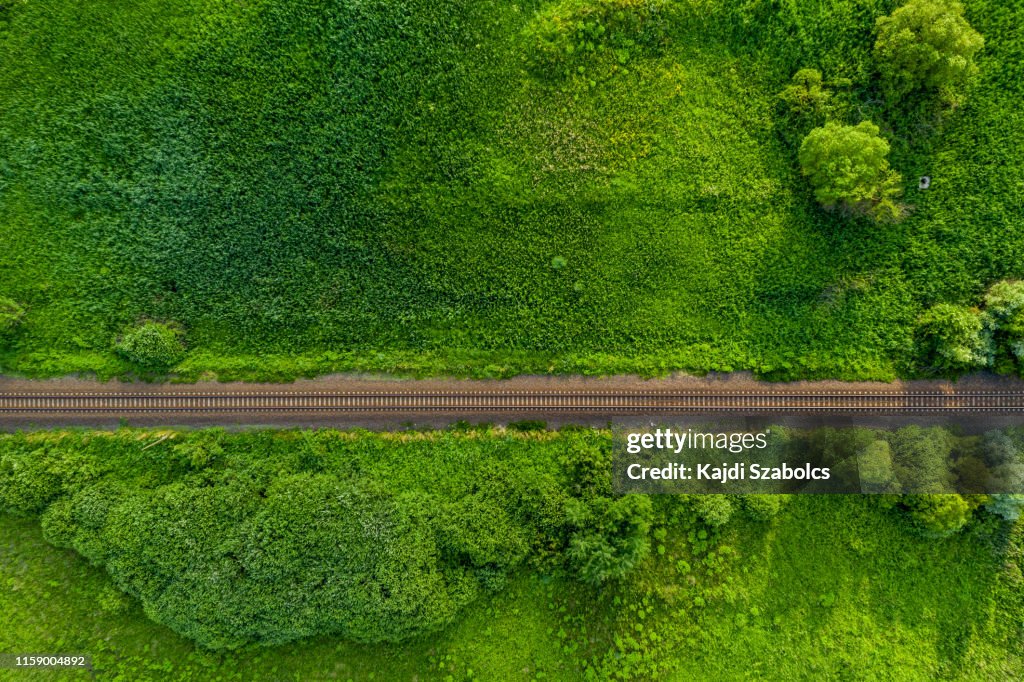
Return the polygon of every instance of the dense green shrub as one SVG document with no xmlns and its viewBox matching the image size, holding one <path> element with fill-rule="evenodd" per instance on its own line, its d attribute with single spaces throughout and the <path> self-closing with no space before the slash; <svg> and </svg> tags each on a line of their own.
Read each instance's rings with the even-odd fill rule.
<svg viewBox="0 0 1024 682">
<path fill-rule="evenodd" d="M 898 492 L 899 484 L 893 466 L 890 446 L 887 441 L 879 439 L 874 441 L 863 450 L 858 456 L 858 466 L 862 492 L 870 494 L 886 494 Z"/>
<path fill-rule="evenodd" d="M 6 297 L 0 297 L 0 343 L 8 341 L 22 324 L 25 314 L 24 308 L 16 302 Z"/>
<path fill-rule="evenodd" d="M 626 65 L 636 52 L 656 46 L 663 37 L 663 16 L 668 4 L 665 0 L 563 0 L 539 12 L 525 30 L 530 66 L 541 74 L 561 76 L 569 74 L 582 66 L 589 57 L 611 56 L 617 65 Z"/>
<path fill-rule="evenodd" d="M 650 540 L 649 535 L 653 509 L 649 498 L 641 495 L 626 495 L 615 499 L 602 497 L 585 500 L 574 499 L 569 501 L 566 517 L 574 530 L 570 538 L 566 554 L 580 579 L 594 586 L 623 578 L 650 553 Z"/>
<path fill-rule="evenodd" d="M 328 432 L 228 434 L 215 430 L 146 438 L 129 430 L 106 436 L 67 434 L 0 438 L 0 511 L 41 516 L 45 535 L 55 545 L 72 548 L 107 571 L 119 587 L 139 599 L 150 617 L 212 649 L 284 642 L 330 632 L 363 642 L 395 642 L 441 628 L 484 590 L 495 590 L 534 551 L 537 564 L 557 568 L 568 564 L 581 579 L 595 584 L 625 577 L 650 551 L 651 502 L 642 496 L 608 497 L 607 442 L 595 434 L 574 432 L 554 437 L 542 431 L 410 434 L 395 437 Z"/>
<path fill-rule="evenodd" d="M 775 517 L 790 498 L 790 495 L 774 494 L 744 494 L 739 497 L 739 501 L 744 513 L 754 521 L 768 521 Z"/>
<path fill-rule="evenodd" d="M 441 509 L 436 520 L 439 531 L 439 542 L 442 553 L 456 564 L 487 572 L 488 577 L 492 574 L 503 575 L 518 565 L 525 557 L 529 549 L 529 543 L 523 529 L 499 503 L 477 492 Z"/>
<path fill-rule="evenodd" d="M 901 215 L 901 209 L 895 200 L 901 193 L 901 176 L 889 167 L 889 144 L 879 133 L 879 127 L 868 121 L 864 121 L 854 127 L 832 122 L 811 131 L 804 140 L 799 151 L 799 159 L 803 174 L 809 178 L 817 200 L 828 209 L 840 206 L 853 211 L 871 215 L 877 219 L 896 219 Z"/>
<path fill-rule="evenodd" d="M 91 483 L 105 471 L 105 463 L 86 453 L 54 443 L 44 443 L 27 441 L 0 450 L 0 511 L 22 515 L 40 514 L 50 504 L 59 498 L 70 494 Z"/>
<path fill-rule="evenodd" d="M 185 351 L 182 332 L 174 326 L 157 322 L 145 322 L 128 331 L 116 341 L 115 349 L 123 357 L 143 369 L 165 371 L 181 360 Z"/>
<path fill-rule="evenodd" d="M 985 505 L 986 510 L 1008 521 L 1015 522 L 1020 518 L 1024 507 L 1024 494 L 1014 493 L 1012 494 L 996 494 L 991 496 L 989 500 Z"/>
<path fill-rule="evenodd" d="M 693 496 L 693 507 L 700 519 L 710 526 L 715 527 L 725 526 L 732 518 L 733 506 L 728 496 L 717 494 L 703 494 Z"/>
<path fill-rule="evenodd" d="M 949 370 L 962 370 L 987 366 L 992 361 L 992 339 L 980 310 L 941 302 L 930 308 L 918 319 L 917 328 L 924 357 L 934 367 Z"/>
<path fill-rule="evenodd" d="M 985 297 L 985 313 L 996 336 L 996 342 L 1006 350 L 1017 362 L 1024 361 L 1024 281 L 1000 281 L 990 287 Z"/>
<path fill-rule="evenodd" d="M 908 495 L 900 498 L 900 505 L 907 510 L 915 526 L 925 535 L 931 537 L 945 537 L 953 534 L 964 528 L 970 519 L 972 511 L 977 505 L 967 498 L 957 494 L 936 494 L 932 495 Z"/>
<path fill-rule="evenodd" d="M 818 69 L 804 68 L 796 72 L 792 79 L 791 83 L 780 92 L 779 97 L 792 113 L 802 116 L 822 117 L 826 114 L 832 104 L 832 92 L 823 85 L 823 78 L 821 73 Z"/>
<path fill-rule="evenodd" d="M 252 643 L 270 644 L 329 633 L 364 642 L 397 642 L 442 628 L 483 591 L 501 588 L 507 576 L 525 564 L 559 573 L 563 567 L 591 586 L 628 579 L 639 564 L 676 552 L 667 519 L 692 527 L 698 515 L 706 525 L 722 528 L 735 510 L 760 521 L 773 517 L 787 496 L 612 497 L 608 464 L 612 435 L 601 431 L 506 431 L 487 429 L 387 434 L 360 432 L 151 432 L 124 429 L 110 434 L 91 432 L 0 434 L 0 512 L 41 516 L 45 537 L 59 546 L 72 548 L 107 571 L 119 588 L 138 598 L 148 616 L 213 649 L 229 649 Z M 830 429 L 822 435 L 792 431 L 813 458 L 826 460 L 874 442 L 886 442 L 901 458 L 900 480 L 916 480 L 932 486 L 950 482 L 945 467 L 954 451 L 973 444 L 989 464 L 1018 465 L 1023 432 L 1011 430 L 962 439 L 945 430 L 913 428 L 890 431 Z M 904 510 L 919 531 L 931 536 L 948 535 L 967 524 L 978 504 L 1007 519 L 1017 513 L 1015 497 L 879 496 Z M 658 553 L 650 560 L 652 535 L 659 541 Z M 694 529 L 703 542 L 708 529 Z"/>
<path fill-rule="evenodd" d="M 399 641 L 444 626 L 475 596 L 478 582 L 457 564 L 445 564 L 429 520 L 421 515 L 426 506 L 410 495 L 394 495 L 345 482 L 331 475 L 305 473 L 278 477 L 264 488 L 231 472 L 193 477 L 133 495 L 99 487 L 87 489 L 49 509 L 43 521 L 50 540 L 72 548 L 107 568 L 117 584 L 140 599 L 151 617 L 210 648 L 232 648 L 251 642 L 274 644 L 316 634 L 336 633 L 359 642 Z M 476 545 L 502 543 L 505 538 L 478 538 Z M 474 529 L 464 529 L 461 538 L 472 534 Z"/>
<path fill-rule="evenodd" d="M 984 38 L 965 20 L 963 4 L 954 0 L 911 0 L 890 15 L 877 20 L 878 37 L 875 46 L 875 53 L 890 99 L 894 101 L 916 89 L 932 89 L 940 91 L 946 99 L 956 100 L 965 86 L 978 70 L 973 57 L 984 46 Z"/>
<path fill-rule="evenodd" d="M 887 433 L 886 437 L 891 449 L 893 471 L 903 491 L 924 494 L 942 494 L 950 491 L 954 483 L 952 472 L 953 436 L 948 430 L 937 427 L 924 428 L 917 426 L 910 426 Z"/>
</svg>

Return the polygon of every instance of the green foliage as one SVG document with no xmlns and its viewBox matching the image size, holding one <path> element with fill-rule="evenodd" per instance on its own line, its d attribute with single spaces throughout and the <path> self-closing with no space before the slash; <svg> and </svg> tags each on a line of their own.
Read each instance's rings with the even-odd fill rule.
<svg viewBox="0 0 1024 682">
<path fill-rule="evenodd" d="M 739 503 L 744 513 L 751 519 L 757 521 L 768 521 L 777 516 L 785 504 L 789 503 L 790 495 L 746 494 L 739 497 Z"/>
<path fill-rule="evenodd" d="M 115 345 L 116 351 L 126 359 L 141 368 L 151 370 L 167 370 L 182 359 L 185 351 L 182 332 L 173 326 L 156 322 L 146 322 L 131 329 L 118 339 Z"/>
<path fill-rule="evenodd" d="M 874 91 L 873 24 L 894 5 L 884 0 L 653 2 L 655 21 L 642 23 L 623 66 L 608 27 L 592 51 L 569 55 L 571 76 L 540 79 L 529 65 L 529 27 L 545 14 L 572 16 L 603 3 L 383 2 L 237 3 L 85 0 L 77 3 L 20 2 L 0 27 L 0 240 L 0 291 L 26 307 L 26 323 L 0 360 L 7 371 L 37 376 L 95 372 L 107 378 L 137 370 L 115 353 L 110 340 L 141 319 L 178 320 L 188 332 L 188 356 L 174 367 L 176 376 L 277 381 L 343 371 L 493 377 L 535 373 L 644 374 L 746 370 L 775 379 L 826 377 L 887 380 L 913 372 L 913 321 L 933 301 L 966 301 L 994 281 L 1018 276 L 1024 237 L 1016 222 L 1017 177 L 1024 176 L 1019 36 L 1024 9 L 1013 3 L 972 0 L 969 17 L 990 43 L 971 103 L 939 127 L 933 116 L 883 107 Z M 836 119 L 884 121 L 894 169 L 935 176 L 934 189 L 917 195 L 901 229 L 875 232 L 804 202 L 805 184 L 793 166 L 793 120 L 779 112 L 778 92 L 807 64 L 822 70 L 833 87 Z M 549 266 L 556 253 L 569 263 L 562 271 Z M 629 17 L 645 11 L 639 3 L 625 5 Z"/>
<path fill-rule="evenodd" d="M 908 510 L 910 517 L 918 528 L 926 535 L 932 537 L 946 537 L 959 531 L 967 524 L 975 505 L 961 495 L 953 494 L 940 494 L 938 495 L 911 495 L 901 498 L 901 506 Z"/>
<path fill-rule="evenodd" d="M 996 344 L 1004 349 L 1019 363 L 1024 361 L 1024 282 L 1003 280 L 992 285 L 984 297 L 985 313 L 995 334 Z"/>
<path fill-rule="evenodd" d="M 0 629 L 6 649 L 47 651 L 56 637 L 93 656 L 98 679 L 202 679 L 311 678 L 335 668 L 341 677 L 515 679 L 524 675 L 550 679 L 659 679 L 672 676 L 732 679 L 768 665 L 786 679 L 799 678 L 809 662 L 825 677 L 840 677 L 854 659 L 866 676 L 886 676 L 895 660 L 914 677 L 984 665 L 1006 678 L 1019 671 L 1019 617 L 1024 605 L 1015 577 L 1021 539 L 1019 530 L 991 516 L 1013 517 L 1015 500 L 950 496 L 893 497 L 907 516 L 886 512 L 864 496 L 727 496 L 740 515 L 773 519 L 770 527 L 740 518 L 710 529 L 696 520 L 691 498 L 606 495 L 611 434 L 603 431 L 514 431 L 464 427 L 457 432 L 369 432 L 78 431 L 0 435 L 0 499 L 9 510 L 41 516 L 44 535 L 57 545 L 73 548 L 98 566 L 47 546 L 28 522 L 0 516 Z M 892 453 L 914 450 L 925 463 L 976 450 L 991 462 L 1015 461 L 1024 435 L 1020 428 L 991 433 L 980 439 L 932 428 L 892 431 L 832 429 L 808 442 L 833 452 L 859 452 L 870 443 L 889 442 Z M 46 500 L 12 508 L 33 467 L 48 474 Z M 562 564 L 578 572 L 577 558 L 607 577 L 598 590 L 565 577 Z M 284 642 L 306 633 L 337 634 L 258 649 L 234 649 L 244 643 Z M 621 566 L 637 546 L 657 544 L 624 573 Z M 151 623 L 152 618 L 217 650 L 212 652 Z M 979 503 L 987 506 L 969 533 L 958 533 Z M 973 632 L 969 652 L 948 646 Z M 813 644 L 823 631 L 830 634 L 830 652 Z"/>
<path fill-rule="evenodd" d="M 802 116 L 822 117 L 827 113 L 832 103 L 832 92 L 824 86 L 821 72 L 816 69 L 804 68 L 795 73 L 790 84 L 780 92 L 779 97 L 792 113 Z"/>
<path fill-rule="evenodd" d="M 862 491 L 869 494 L 886 494 L 898 492 L 899 486 L 893 466 L 889 442 L 880 439 L 874 441 L 864 449 L 858 457 L 859 473 Z"/>
<path fill-rule="evenodd" d="M 923 428 L 916 426 L 910 426 L 886 434 L 893 458 L 893 470 L 903 489 L 914 493 L 939 494 L 948 492 L 954 483 L 951 477 L 954 440 L 949 430 L 938 427 Z"/>
<path fill-rule="evenodd" d="M 901 176 L 889 167 L 889 144 L 879 133 L 879 127 L 868 121 L 864 121 L 854 127 L 832 122 L 811 131 L 801 144 L 799 158 L 803 174 L 809 178 L 817 200 L 828 209 L 840 206 L 853 211 L 869 214 L 879 220 L 900 218 L 901 210 L 894 200 L 901 194 Z"/>
<path fill-rule="evenodd" d="M 73 554 L 47 545 L 31 521 L 0 517 L 0 604 L 0 629 L 6 649 L 17 651 L 49 651 L 56 639 L 91 655 L 96 679 L 191 680 L 317 679 L 333 669 L 340 679 L 452 679 L 456 680 L 579 679 L 743 679 L 756 670 L 758 679 L 802 679 L 811 667 L 823 678 L 842 678 L 853 664 L 863 677 L 891 678 L 895 665 L 906 678 L 933 678 L 940 669 L 952 677 L 969 678 L 984 670 L 1001 679 L 1020 678 L 1019 626 L 1024 600 L 1014 575 L 1022 543 L 1018 532 L 992 548 L 967 533 L 937 541 L 909 534 L 899 518 L 879 511 L 860 496 L 807 496 L 795 497 L 769 530 L 758 524 L 741 524 L 714 543 L 689 543 L 683 533 L 669 533 L 665 557 L 647 563 L 634 584 L 595 591 L 531 571 L 515 579 L 506 591 L 468 608 L 454 625 L 440 634 L 402 644 L 356 645 L 329 636 L 261 650 L 207 652 L 147 619 L 141 608 L 122 596 L 105 574 Z"/>
<path fill-rule="evenodd" d="M 0 511 L 40 516 L 47 540 L 71 548 L 106 570 L 121 589 L 139 600 L 150 617 L 210 649 L 233 649 L 249 644 L 271 645 L 329 633 L 360 642 L 399 642 L 439 630 L 484 593 L 498 591 L 527 559 L 555 568 L 567 563 L 584 580 L 595 584 L 621 580 L 649 554 L 652 504 L 643 496 L 610 497 L 607 436 L 595 433 L 473 429 L 467 434 L 436 432 L 387 435 L 304 432 L 229 434 L 219 430 L 191 432 L 32 435 L 0 438 Z"/>
<path fill-rule="evenodd" d="M 523 529 L 498 502 L 478 493 L 463 498 L 437 513 L 437 522 L 440 536 L 439 543 L 441 551 L 458 565 L 470 567 L 486 579 L 493 575 L 504 576 L 522 562 L 530 549 L 527 536 Z"/>
<path fill-rule="evenodd" d="M 1015 522 L 1021 517 L 1022 511 L 1024 511 L 1024 494 L 1016 493 L 1011 494 L 1000 494 L 992 495 L 989 500 L 985 505 L 986 510 L 1001 517 L 1006 521 Z"/>
<path fill-rule="evenodd" d="M 705 523 L 712 527 L 719 527 L 728 523 L 732 517 L 733 511 L 733 506 L 728 496 L 716 494 L 705 494 L 703 495 L 695 495 L 692 499 L 695 512 Z"/>
<path fill-rule="evenodd" d="M 581 580 L 595 586 L 611 581 L 620 580 L 629 574 L 650 552 L 649 534 L 653 509 L 649 498 L 641 495 L 626 495 L 616 499 L 599 497 L 588 500 L 570 499 L 567 517 L 573 530 L 565 553 Z"/>
<path fill-rule="evenodd" d="M 973 58 L 984 45 L 984 38 L 971 27 L 964 16 L 964 6 L 955 0 L 911 0 L 890 15 L 877 20 L 878 37 L 875 46 L 875 55 L 890 98 L 893 102 L 918 89 L 939 90 L 947 100 L 956 101 L 978 70 Z"/>
<path fill-rule="evenodd" d="M 992 344 L 990 335 L 986 329 L 982 313 L 977 309 L 945 303 L 940 303 L 927 310 L 918 320 L 917 327 L 921 340 L 921 347 L 925 356 L 934 367 L 950 370 L 961 370 L 987 366 L 991 362 L 992 352 Z"/>
<path fill-rule="evenodd" d="M 0 297 L 0 342 L 8 342 L 24 320 L 25 314 L 24 308 L 13 300 L 4 297 Z"/>
<path fill-rule="evenodd" d="M 986 294 L 984 299 L 987 312 L 994 317 L 1000 326 L 1020 324 L 1019 316 L 1024 307 L 1024 281 L 1015 281 L 1005 280 L 996 283 L 991 286 Z"/>
<path fill-rule="evenodd" d="M 664 38 L 663 19 L 668 3 L 664 0 L 562 0 L 539 11 L 524 31 L 531 69 L 542 75 L 569 76 L 575 71 L 581 74 L 586 72 L 585 64 L 594 58 L 610 57 L 616 65 L 625 66 L 636 53 L 656 47 Z"/>
</svg>

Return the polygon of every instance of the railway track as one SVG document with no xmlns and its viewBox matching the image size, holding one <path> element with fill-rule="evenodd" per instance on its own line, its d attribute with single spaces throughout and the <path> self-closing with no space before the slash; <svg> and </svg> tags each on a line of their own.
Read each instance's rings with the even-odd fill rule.
<svg viewBox="0 0 1024 682">
<path fill-rule="evenodd" d="M 0 392 L 0 416 L 81 414 L 98 415 L 135 415 L 176 413 L 192 414 L 285 413 L 592 413 L 596 414 L 691 413 L 865 413 L 888 414 L 927 413 L 1024 413 L 1024 391 L 958 391 L 954 389 L 930 392 L 860 391 L 801 392 L 767 388 L 762 391 L 565 391 L 411 391 L 317 392 L 261 391 L 217 392 L 201 391 L 105 392 Z"/>
</svg>

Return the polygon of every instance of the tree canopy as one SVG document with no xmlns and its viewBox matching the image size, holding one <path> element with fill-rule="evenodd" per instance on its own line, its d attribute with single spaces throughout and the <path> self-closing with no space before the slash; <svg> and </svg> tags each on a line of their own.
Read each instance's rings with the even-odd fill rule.
<svg viewBox="0 0 1024 682">
<path fill-rule="evenodd" d="M 891 146 L 880 134 L 879 128 L 869 121 L 864 121 L 854 127 L 831 122 L 810 132 L 804 140 L 799 151 L 799 159 L 803 173 L 809 178 L 817 200 L 824 206 L 830 208 L 838 206 L 872 215 L 877 219 L 898 217 L 900 209 L 894 200 L 900 193 L 901 176 L 890 168 L 888 158 Z"/>
<path fill-rule="evenodd" d="M 949 98 L 955 98 L 958 92 L 977 72 L 973 57 L 984 45 L 984 38 L 966 21 L 963 4 L 952 0 L 912 0 L 889 15 L 877 20 L 877 37 L 875 53 L 886 88 L 891 98 L 897 98 L 919 89 L 939 89 Z"/>
<path fill-rule="evenodd" d="M 963 369 L 985 366 L 991 361 L 992 351 L 991 336 L 986 332 L 983 315 L 979 309 L 941 302 L 927 310 L 918 320 L 918 330 L 924 335 L 925 353 L 933 364 L 944 369 Z"/>
</svg>

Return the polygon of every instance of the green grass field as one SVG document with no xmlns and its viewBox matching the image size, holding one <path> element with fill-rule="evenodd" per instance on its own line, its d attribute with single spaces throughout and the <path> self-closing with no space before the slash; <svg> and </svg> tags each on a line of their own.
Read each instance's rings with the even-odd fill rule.
<svg viewBox="0 0 1024 682">
<path fill-rule="evenodd" d="M 524 574 L 501 593 L 471 607 L 455 626 L 427 640 L 394 646 L 361 646 L 330 638 L 233 653 L 208 653 L 146 618 L 137 604 L 121 594 L 105 574 L 73 553 L 48 546 L 33 522 L 5 517 L 0 521 L 0 650 L 7 652 L 62 652 L 92 655 L 100 679 L 164 680 L 214 679 L 341 680 L 581 680 L 581 639 L 598 663 L 594 679 L 938 679 L 1009 680 L 1024 674 L 1020 643 L 1024 627 L 1020 528 L 1002 549 L 982 537 L 959 537 L 935 543 L 909 535 L 896 519 L 866 509 L 859 497 L 807 498 L 796 499 L 775 525 L 747 524 L 726 533 L 714 546 L 725 562 L 714 576 L 684 538 L 672 537 L 669 553 L 651 562 L 630 586 L 598 595 L 571 583 Z M 74 679 L 72 674 L 38 672 L 31 679 Z M 694 564 L 694 573 L 683 575 L 674 566 L 680 560 Z M 706 607 L 690 606 L 696 596 L 706 597 Z M 26 679 L 2 670 L 0 679 Z"/>
<path fill-rule="evenodd" d="M 4 369 L 36 376 L 91 370 L 107 377 L 131 370 L 110 350 L 115 336 L 141 319 L 175 320 L 186 329 L 189 355 L 176 370 L 182 377 L 278 378 L 345 370 L 496 376 L 526 372 L 639 373 L 749 369 L 767 377 L 889 378 L 910 372 L 912 322 L 924 307 L 939 301 L 974 304 L 992 280 L 1024 276 L 1022 69 L 1024 4 L 969 0 L 967 17 L 986 39 L 980 82 L 963 108 L 941 116 L 918 101 L 886 108 L 873 81 L 873 21 L 896 5 L 878 0 L 786 3 L 679 0 L 621 5 L 653 16 L 631 48 L 584 54 L 539 73 L 530 33 L 544 15 L 575 16 L 584 3 L 443 0 L 225 3 L 212 0 L 49 3 L 16 1 L 0 3 L 0 294 L 25 304 L 26 324 L 2 357 Z M 802 130 L 784 115 L 775 96 L 801 66 L 821 68 L 827 80 L 851 79 L 839 92 L 842 119 L 874 119 L 893 144 L 892 165 L 903 173 L 912 215 L 898 226 L 880 226 L 819 210 L 795 163 Z M 935 177 L 928 193 L 914 189 L 921 174 Z"/>
<path fill-rule="evenodd" d="M 479 429 L 401 434 L 268 432 L 78 431 L 3 436 L 0 445 L 0 652 L 92 655 L 98 679 L 167 680 L 449 680 L 932 679 L 1007 680 L 1024 675 L 1024 527 L 979 510 L 964 530 L 944 538 L 924 537 L 900 511 L 869 495 L 792 495 L 773 517 L 756 521 L 736 495 L 732 519 L 718 526 L 701 519 L 684 495 L 652 497 L 651 550 L 624 578 L 590 587 L 572 569 L 558 511 L 599 491 L 610 433 L 584 430 L 544 432 Z M 451 588 L 473 569 L 473 557 L 449 558 L 443 542 L 450 517 L 469 527 L 488 522 L 457 504 L 469 497 L 493 502 L 485 516 L 507 518 L 505 529 L 484 534 L 500 542 L 525 531 L 531 546 L 496 589 L 476 590 L 445 625 L 395 643 L 358 643 L 336 632 L 348 622 L 321 625 L 321 634 L 278 644 L 203 648 L 175 632 L 209 620 L 212 602 L 220 628 L 243 628 L 278 611 L 277 628 L 290 633 L 308 610 L 347 570 L 344 557 L 361 551 L 352 536 L 322 537 L 332 501 L 304 508 L 302 494 L 324 476 L 334 476 L 332 499 L 350 499 L 361 490 L 430 502 L 418 526 L 438 535 L 438 566 Z M 402 565 L 400 579 L 427 591 L 420 566 Z M 289 559 L 290 544 L 264 544 L 267 536 L 298 538 L 303 551 Z M 55 538 L 67 541 L 65 522 L 73 526 L 77 552 L 54 547 Z M 399 546 L 385 533 L 373 545 L 404 552 L 422 536 Z M 244 535 L 254 518 L 277 509 L 257 535 Z M 263 551 L 288 557 L 287 566 L 259 558 Z M 363 509 L 357 513 L 366 529 L 382 529 Z M 71 674 L 39 672 L 32 679 L 68 679 Z M 282 492 L 305 516 L 297 517 L 282 505 Z M 110 550 L 123 541 L 135 548 L 127 557 Z M 373 606 L 365 602 L 349 614 L 357 621 Z M 592 455 L 604 463 L 590 472 L 585 463 Z M 281 488 L 297 475 L 302 488 Z M 182 610 L 181 581 L 190 589 Z M 423 616 L 416 609 L 404 615 L 411 622 Z M 25 679 L 2 669 L 0 679 Z M 524 509 L 540 510 L 541 524 Z M 236 544 L 239 528 L 249 543 Z M 282 585 L 290 599 L 277 600 Z"/>
</svg>

